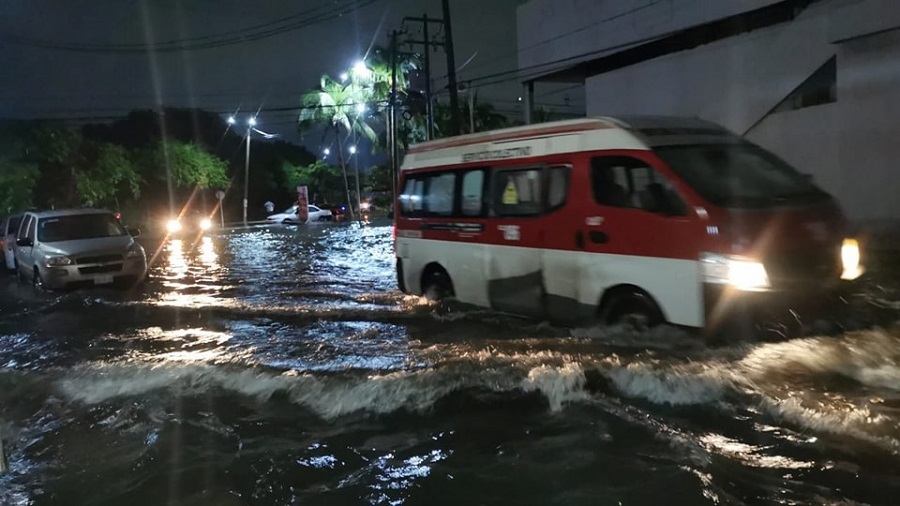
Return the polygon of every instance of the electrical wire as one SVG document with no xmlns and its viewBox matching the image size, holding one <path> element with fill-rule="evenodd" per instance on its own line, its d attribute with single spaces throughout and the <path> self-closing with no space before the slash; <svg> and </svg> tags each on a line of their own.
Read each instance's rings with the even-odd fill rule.
<svg viewBox="0 0 900 506">
<path fill-rule="evenodd" d="M 325 7 L 321 6 L 270 22 L 241 29 L 231 33 L 212 34 L 151 44 L 107 44 L 64 42 L 7 35 L 0 37 L 0 43 L 66 51 L 110 54 L 156 52 L 161 53 L 216 48 L 259 40 L 294 31 L 341 17 L 355 10 L 364 8 L 380 0 L 351 0 L 346 4 L 327 7 L 331 10 L 316 13 Z"/>
</svg>

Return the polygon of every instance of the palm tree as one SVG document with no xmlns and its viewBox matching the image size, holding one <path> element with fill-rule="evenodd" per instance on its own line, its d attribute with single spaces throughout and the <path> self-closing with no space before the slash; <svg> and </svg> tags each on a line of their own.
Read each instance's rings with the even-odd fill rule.
<svg viewBox="0 0 900 506">
<path fill-rule="evenodd" d="M 310 91 L 302 96 L 302 106 L 299 116 L 299 125 L 302 130 L 317 124 L 325 124 L 334 129 L 338 144 L 339 160 L 344 181 L 348 204 L 350 208 L 351 220 L 355 220 L 350 191 L 349 182 L 343 150 L 344 136 L 348 136 L 354 133 L 359 133 L 374 142 L 377 136 L 372 128 L 363 120 L 361 111 L 357 108 L 361 105 L 365 106 L 367 97 L 366 86 L 355 79 L 345 86 L 326 75 L 322 75 L 319 88 Z"/>
</svg>

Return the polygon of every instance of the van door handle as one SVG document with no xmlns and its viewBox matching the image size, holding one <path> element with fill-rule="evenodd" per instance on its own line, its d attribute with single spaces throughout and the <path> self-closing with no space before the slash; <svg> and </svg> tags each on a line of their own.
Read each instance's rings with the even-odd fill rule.
<svg viewBox="0 0 900 506">
<path fill-rule="evenodd" d="M 608 236 L 604 232 L 598 231 L 591 231 L 589 234 L 590 240 L 594 243 L 603 244 L 608 242 Z"/>
<path fill-rule="evenodd" d="M 575 235 L 575 240 L 576 246 L 580 249 L 585 249 L 585 240 L 583 232 L 580 230 L 578 230 Z"/>
</svg>

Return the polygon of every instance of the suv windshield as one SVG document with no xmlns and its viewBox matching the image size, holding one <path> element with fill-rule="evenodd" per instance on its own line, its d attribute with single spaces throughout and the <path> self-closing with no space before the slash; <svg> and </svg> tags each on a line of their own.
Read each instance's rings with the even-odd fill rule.
<svg viewBox="0 0 900 506">
<path fill-rule="evenodd" d="M 737 208 L 756 208 L 774 206 L 789 203 L 810 203 L 828 200 L 828 195 L 818 188 L 806 177 L 772 154 L 752 144 L 738 144 L 684 145 L 656 147 L 655 151 L 680 177 L 711 203 L 719 206 Z"/>
<path fill-rule="evenodd" d="M 42 242 L 53 242 L 123 236 L 128 233 L 112 214 L 92 213 L 90 214 L 74 215 L 40 219 L 38 223 L 38 240 Z"/>
</svg>

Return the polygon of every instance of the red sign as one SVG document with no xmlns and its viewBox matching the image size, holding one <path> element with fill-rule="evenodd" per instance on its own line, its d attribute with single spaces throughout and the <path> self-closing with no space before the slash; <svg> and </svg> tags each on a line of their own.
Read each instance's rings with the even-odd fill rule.
<svg viewBox="0 0 900 506">
<path fill-rule="evenodd" d="M 307 186 L 297 186 L 298 200 L 298 214 L 300 223 L 305 223 L 309 220 L 308 203 L 308 191 Z"/>
</svg>

